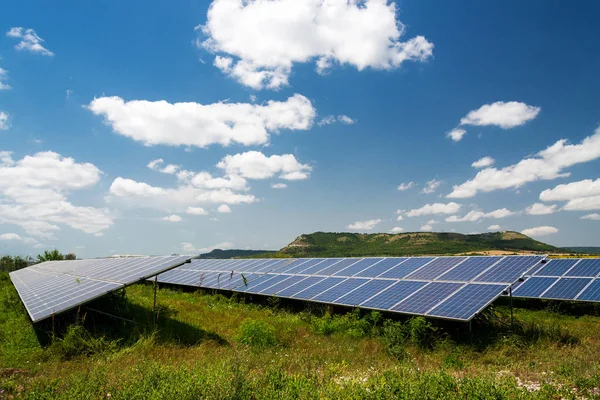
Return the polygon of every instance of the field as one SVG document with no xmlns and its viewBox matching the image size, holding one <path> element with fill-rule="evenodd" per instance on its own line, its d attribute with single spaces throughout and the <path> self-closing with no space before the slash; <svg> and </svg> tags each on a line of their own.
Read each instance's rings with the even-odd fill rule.
<svg viewBox="0 0 600 400">
<path fill-rule="evenodd" d="M 152 328 L 152 285 L 140 284 L 128 288 L 125 296 L 115 295 L 95 303 L 93 307 L 107 309 L 119 316 L 136 319 L 134 324 L 84 310 L 54 320 L 54 335 L 51 321 L 34 329 L 7 275 L 2 273 L 0 279 L 0 399 L 24 398 L 113 399 L 264 399 L 278 398 L 435 399 L 439 398 L 514 399 L 544 398 L 553 399 L 600 398 L 600 310 L 596 307 L 546 303 L 516 302 L 515 323 L 511 327 L 509 307 L 502 300 L 474 322 L 471 335 L 466 324 L 452 323 L 343 309 L 334 309 L 303 303 L 228 297 L 214 293 L 163 288 L 159 290 L 159 319 L 156 333 Z"/>
</svg>

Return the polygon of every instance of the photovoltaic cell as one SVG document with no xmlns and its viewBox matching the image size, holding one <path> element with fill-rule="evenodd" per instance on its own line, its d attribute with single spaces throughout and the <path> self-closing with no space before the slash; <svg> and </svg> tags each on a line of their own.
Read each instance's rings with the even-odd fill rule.
<svg viewBox="0 0 600 400">
<path fill-rule="evenodd" d="M 360 304 L 361 307 L 372 308 L 384 310 L 390 310 L 392 306 L 393 306 L 427 284 L 428 283 L 417 281 L 398 281 L 392 286 L 380 293 Z"/>
<path fill-rule="evenodd" d="M 378 262 L 382 260 L 382 258 L 367 258 L 359 261 L 344 269 L 337 272 L 332 275 L 336 276 L 352 276 L 360 272 Z"/>
<path fill-rule="evenodd" d="M 302 276 L 287 276 L 287 278 L 282 281 L 271 286 L 261 291 L 260 294 L 271 295 L 275 295 L 282 290 L 287 288 L 306 278 Z"/>
<path fill-rule="evenodd" d="M 429 284 L 409 297 L 393 307 L 392 310 L 406 313 L 419 314 L 424 314 L 450 295 L 463 286 L 461 283 L 448 283 L 434 282 Z"/>
<path fill-rule="evenodd" d="M 596 277 L 600 272 L 600 259 L 583 259 L 569 271 L 564 275 L 566 276 L 589 277 Z"/>
<path fill-rule="evenodd" d="M 320 277 L 315 277 L 311 276 L 306 278 L 302 280 L 283 289 L 276 294 L 281 297 L 292 297 L 299 292 L 308 288 L 325 279 L 326 278 Z"/>
<path fill-rule="evenodd" d="M 578 296 L 577 300 L 587 301 L 591 301 L 600 302 L 600 279 L 596 279 Z"/>
<path fill-rule="evenodd" d="M 529 278 L 515 289 L 513 289 L 513 296 L 518 297 L 527 297 L 536 298 L 540 296 L 552 285 L 559 279 L 555 277 L 532 277 Z"/>
<path fill-rule="evenodd" d="M 464 261 L 467 258 L 463 257 L 439 257 L 434 260 L 426 265 L 420 268 L 414 272 L 405 277 L 406 279 L 429 280 L 434 280 L 442 274 L 446 272 L 450 269 Z"/>
<path fill-rule="evenodd" d="M 303 274 L 312 275 L 310 274 L 315 274 L 322 270 L 331 266 L 342 260 L 343 259 L 337 258 L 333 258 L 331 259 L 325 259 L 325 261 L 321 262 L 316 265 L 311 266 L 298 272 L 298 273 Z"/>
<path fill-rule="evenodd" d="M 467 282 L 472 280 L 484 271 L 502 259 L 502 257 L 471 257 L 451 270 L 437 278 L 436 280 L 443 281 L 465 281 Z"/>
<path fill-rule="evenodd" d="M 559 277 L 566 273 L 569 269 L 579 261 L 579 259 L 558 259 L 554 260 L 549 261 L 534 273 L 531 275 L 540 276 L 554 276 Z"/>
<path fill-rule="evenodd" d="M 419 258 L 408 258 L 407 260 L 379 276 L 379 277 L 384 278 L 403 278 L 412 272 L 433 260 L 433 258 L 429 257 L 421 257 Z"/>
<path fill-rule="evenodd" d="M 506 285 L 490 284 L 468 284 L 462 288 L 456 293 L 429 312 L 425 315 L 462 320 L 468 320 L 474 314 L 486 306 L 497 297 L 506 287 Z"/>
<path fill-rule="evenodd" d="M 310 267 L 317 266 L 325 260 L 326 259 L 319 258 L 315 259 L 310 259 L 303 263 L 291 269 L 287 269 L 286 272 L 291 274 L 298 273 Z"/>
<path fill-rule="evenodd" d="M 539 256 L 507 256 L 491 268 L 475 279 L 478 282 L 498 282 L 511 284 L 520 278 L 524 274 L 523 270 L 528 271 L 540 262 L 541 260 Z"/>
<path fill-rule="evenodd" d="M 395 281 L 389 280 L 371 280 L 359 288 L 351 292 L 346 294 L 340 298 L 336 300 L 337 304 L 356 306 L 360 304 L 374 295 L 386 289 L 395 283 Z"/>
<path fill-rule="evenodd" d="M 315 273 L 315 274 L 320 275 L 332 275 L 337 272 L 355 263 L 361 259 L 351 258 L 346 258 L 334 264 Z"/>
<path fill-rule="evenodd" d="M 586 285 L 593 280 L 590 278 L 562 278 L 554 284 L 550 289 L 543 294 L 542 298 L 553 299 L 558 299 L 571 300 L 576 298 L 579 293 L 583 290 Z"/>
<path fill-rule="evenodd" d="M 385 258 L 385 259 L 360 272 L 355 275 L 357 277 L 369 277 L 374 278 L 382 274 L 390 269 L 395 266 L 406 260 L 406 258 Z"/>
<path fill-rule="evenodd" d="M 362 278 L 349 278 L 344 281 L 312 298 L 311 300 L 315 301 L 328 302 L 333 302 L 337 299 L 354 290 L 364 284 L 369 280 Z"/>
<path fill-rule="evenodd" d="M 293 298 L 304 299 L 310 299 L 324 291 L 339 283 L 346 278 L 337 278 L 329 277 L 331 278 L 326 278 L 312 286 L 305 289 L 295 294 Z"/>
</svg>

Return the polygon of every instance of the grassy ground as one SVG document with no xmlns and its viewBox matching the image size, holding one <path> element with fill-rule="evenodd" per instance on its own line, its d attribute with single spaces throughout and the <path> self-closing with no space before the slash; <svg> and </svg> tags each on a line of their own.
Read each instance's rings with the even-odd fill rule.
<svg viewBox="0 0 600 400">
<path fill-rule="evenodd" d="M 115 296 L 92 305 L 137 320 L 136 325 L 82 310 L 79 314 L 79 324 L 73 325 L 78 315 L 74 312 L 54 321 L 54 338 L 51 323 L 33 328 L 13 287 L 4 275 L 0 275 L 0 398 L 68 398 L 179 399 L 347 398 L 400 399 L 475 398 L 479 399 L 578 398 L 600 398 L 600 317 L 596 308 L 549 308 L 538 302 L 535 309 L 521 307 L 529 303 L 519 303 L 515 313 L 516 322 L 512 330 L 507 306 L 496 306 L 475 322 L 472 336 L 464 324 L 432 323 L 421 318 L 399 319 L 377 313 L 327 313 L 325 308 L 273 300 L 261 303 L 202 292 L 187 292 L 166 288 L 159 290 L 160 314 L 157 333 L 143 324 L 151 325 L 152 286 L 138 285 L 128 288 L 125 296 Z"/>
</svg>

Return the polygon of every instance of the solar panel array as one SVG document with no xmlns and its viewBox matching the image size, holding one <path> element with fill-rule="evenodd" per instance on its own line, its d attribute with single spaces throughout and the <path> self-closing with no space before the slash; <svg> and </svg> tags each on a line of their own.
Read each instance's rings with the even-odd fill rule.
<svg viewBox="0 0 600 400">
<path fill-rule="evenodd" d="M 512 292 L 514 297 L 581 301 L 600 302 L 600 258 L 588 259 L 550 259 L 547 263 L 532 270 L 529 277 Z"/>
<path fill-rule="evenodd" d="M 512 284 L 543 260 L 544 256 L 496 256 L 490 257 L 335 258 L 283 259 L 194 260 L 190 263 L 159 275 L 158 282 L 304 300 L 464 321 L 468 321 L 498 297 Z"/>
<path fill-rule="evenodd" d="M 33 322 L 40 321 L 53 315 L 73 308 L 113 291 L 181 265 L 189 260 L 191 256 L 163 256 L 159 257 L 140 257 L 53 261 L 49 261 L 11 272 L 10 277 Z"/>
</svg>

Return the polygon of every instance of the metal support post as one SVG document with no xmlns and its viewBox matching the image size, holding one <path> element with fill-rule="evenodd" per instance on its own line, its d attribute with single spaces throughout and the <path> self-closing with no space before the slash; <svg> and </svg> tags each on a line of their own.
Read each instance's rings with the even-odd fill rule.
<svg viewBox="0 0 600 400">
<path fill-rule="evenodd" d="M 157 321 L 157 285 L 158 287 L 157 281 L 158 275 L 156 275 L 154 281 L 154 296 L 153 315 L 153 329 L 156 329 Z"/>
<path fill-rule="evenodd" d="M 514 319 L 513 306 L 512 287 L 513 286 L 510 286 L 509 291 L 510 303 L 511 321 L 511 331 L 514 331 Z"/>
</svg>

